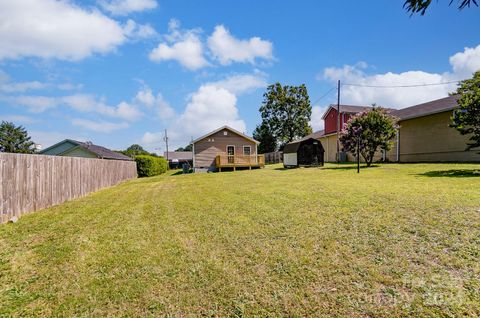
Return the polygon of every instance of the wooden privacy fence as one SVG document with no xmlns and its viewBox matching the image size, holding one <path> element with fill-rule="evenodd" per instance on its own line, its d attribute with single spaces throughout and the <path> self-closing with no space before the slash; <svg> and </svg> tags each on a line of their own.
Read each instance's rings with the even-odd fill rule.
<svg viewBox="0 0 480 318">
<path fill-rule="evenodd" d="M 4 223 L 15 217 L 19 217 L 24 214 L 59 204 L 68 200 L 84 196 L 89 193 L 107 187 L 112 186 L 124 180 L 136 178 L 137 174 L 135 161 L 110 160 L 55 156 L 20 154 L 0 153 L 0 223 Z"/>
<path fill-rule="evenodd" d="M 283 161 L 283 152 L 281 151 L 277 151 L 275 152 L 266 153 L 264 154 L 265 158 L 265 163 L 267 164 L 271 164 L 282 163 Z"/>
</svg>

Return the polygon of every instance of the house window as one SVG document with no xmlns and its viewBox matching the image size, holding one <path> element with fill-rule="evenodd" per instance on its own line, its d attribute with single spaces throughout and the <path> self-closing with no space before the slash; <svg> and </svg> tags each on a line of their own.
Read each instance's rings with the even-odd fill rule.
<svg viewBox="0 0 480 318">
<path fill-rule="evenodd" d="M 224 136 L 227 136 L 228 134 L 227 130 L 226 132 L 225 130 L 223 133 Z"/>
<path fill-rule="evenodd" d="M 243 146 L 243 154 L 249 156 L 251 155 L 251 146 Z"/>
</svg>

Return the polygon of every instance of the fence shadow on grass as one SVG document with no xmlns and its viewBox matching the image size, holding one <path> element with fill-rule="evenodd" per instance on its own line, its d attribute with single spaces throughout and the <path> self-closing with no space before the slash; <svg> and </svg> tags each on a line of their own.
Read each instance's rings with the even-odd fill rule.
<svg viewBox="0 0 480 318">
<path fill-rule="evenodd" d="M 459 178 L 472 177 L 476 177 L 480 178 L 480 170 L 476 169 L 452 169 L 451 170 L 429 171 L 418 175 L 420 176 L 433 177 L 455 177 Z"/>
</svg>

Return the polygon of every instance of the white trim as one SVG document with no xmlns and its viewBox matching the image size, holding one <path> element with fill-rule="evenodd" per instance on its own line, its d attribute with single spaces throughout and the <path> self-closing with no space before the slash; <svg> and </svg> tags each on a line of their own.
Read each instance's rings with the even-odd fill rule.
<svg viewBox="0 0 480 318">
<path fill-rule="evenodd" d="M 205 135 L 194 140 L 192 143 L 195 143 L 203 139 L 220 131 L 224 129 L 227 129 L 236 134 L 242 137 L 255 143 L 259 144 L 260 142 L 238 131 L 226 125 L 223 126 Z"/>
<path fill-rule="evenodd" d="M 247 148 L 248 146 L 249 150 L 249 156 L 253 155 L 252 154 L 252 149 L 251 145 L 243 145 L 243 155 L 247 155 L 245 153 L 245 148 Z"/>
<path fill-rule="evenodd" d="M 226 152 L 227 156 L 229 156 L 228 151 L 228 147 L 233 147 L 234 149 L 234 154 L 232 155 L 235 155 L 236 149 L 235 145 L 226 145 Z"/>
</svg>

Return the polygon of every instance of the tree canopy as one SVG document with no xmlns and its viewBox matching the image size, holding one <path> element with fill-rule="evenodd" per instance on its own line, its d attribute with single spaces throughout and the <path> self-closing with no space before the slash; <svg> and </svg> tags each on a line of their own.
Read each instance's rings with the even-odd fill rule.
<svg viewBox="0 0 480 318">
<path fill-rule="evenodd" d="M 364 159 L 368 167 L 372 164 L 374 156 L 378 148 L 387 151 L 391 148 L 391 140 L 396 136 L 397 123 L 397 119 L 388 114 L 386 110 L 380 107 L 375 107 L 368 111 L 360 113 L 352 117 L 343 128 L 340 135 L 340 141 L 344 151 L 349 152 L 355 156 L 357 156 L 358 149 L 360 154 Z"/>
<path fill-rule="evenodd" d="M 480 147 L 480 71 L 477 71 L 472 78 L 461 82 L 456 92 L 459 96 L 458 105 L 460 107 L 453 112 L 451 127 L 455 128 L 463 135 L 470 135 L 469 141 L 465 150 L 469 150 Z"/>
<path fill-rule="evenodd" d="M 31 139 L 26 130 L 23 126 L 17 126 L 11 122 L 2 121 L 0 125 L 0 152 L 21 153 L 35 153 L 35 143 Z"/>
<path fill-rule="evenodd" d="M 157 154 L 146 151 L 141 145 L 135 144 L 133 144 L 126 149 L 127 150 L 119 151 L 119 152 L 130 157 L 134 158 L 135 156 L 142 155 L 146 155 L 157 156 Z"/>
<path fill-rule="evenodd" d="M 282 146 L 287 143 L 310 134 L 312 130 L 309 124 L 311 117 L 312 110 L 306 86 L 303 84 L 299 86 L 292 86 L 286 85 L 284 86 L 278 83 L 268 86 L 267 91 L 264 95 L 264 99 L 260 109 L 262 121 L 260 128 L 256 129 L 257 132 L 268 133 L 264 136 L 272 136 L 275 140 L 275 146 Z M 271 148 L 271 144 L 266 148 Z"/>
<path fill-rule="evenodd" d="M 260 153 L 264 153 L 273 152 L 276 150 L 277 144 L 275 137 L 273 135 L 266 124 L 262 122 L 262 124 L 258 125 L 254 131 L 253 134 L 253 138 L 261 143 L 259 144 L 258 148 L 258 152 Z"/>
<path fill-rule="evenodd" d="M 404 8 L 409 12 L 412 14 L 420 13 L 421 15 L 425 15 L 426 11 L 431 4 L 433 0 L 406 0 L 404 4 Z M 478 0 L 457 0 L 458 8 L 460 10 L 473 5 L 478 6 Z M 455 0 L 450 0 L 449 5 L 451 5 L 454 1 Z"/>
<path fill-rule="evenodd" d="M 190 144 L 184 147 L 180 147 L 175 150 L 176 151 L 180 151 L 189 152 L 193 150 L 193 146 L 194 145 Z"/>
</svg>

